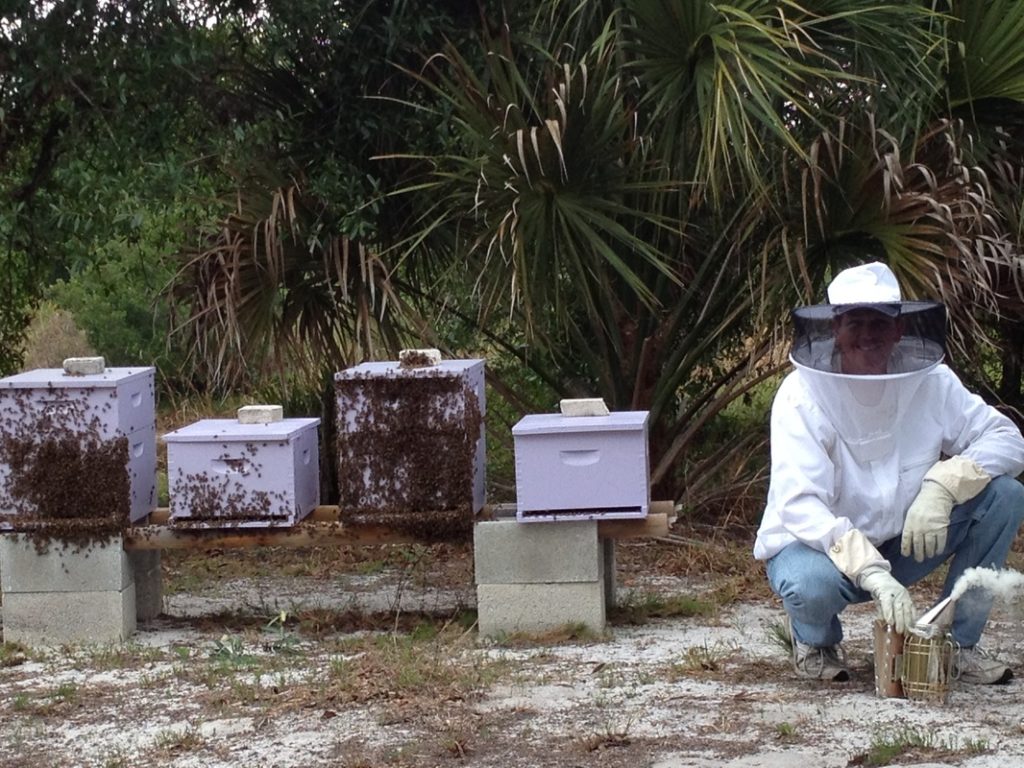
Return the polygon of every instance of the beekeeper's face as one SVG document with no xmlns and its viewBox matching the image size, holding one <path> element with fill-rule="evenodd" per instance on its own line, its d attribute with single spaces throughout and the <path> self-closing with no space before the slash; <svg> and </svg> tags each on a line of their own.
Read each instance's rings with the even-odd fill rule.
<svg viewBox="0 0 1024 768">
<path fill-rule="evenodd" d="M 840 354 L 841 373 L 857 375 L 878 375 L 887 373 L 887 365 L 893 348 L 902 335 L 902 323 L 900 319 L 871 309 L 862 308 L 848 311 L 836 317 L 833 321 L 835 347 Z"/>
</svg>

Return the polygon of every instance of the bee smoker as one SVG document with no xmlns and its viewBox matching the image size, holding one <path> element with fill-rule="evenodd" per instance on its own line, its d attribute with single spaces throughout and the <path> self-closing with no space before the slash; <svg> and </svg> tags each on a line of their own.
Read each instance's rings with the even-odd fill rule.
<svg viewBox="0 0 1024 768">
<path fill-rule="evenodd" d="M 921 616 L 907 634 L 899 634 L 883 621 L 876 621 L 874 628 L 874 649 L 876 692 L 880 697 L 898 697 L 943 703 L 948 693 L 954 655 L 956 649 L 949 632 L 953 620 L 954 602 L 946 597 Z"/>
</svg>

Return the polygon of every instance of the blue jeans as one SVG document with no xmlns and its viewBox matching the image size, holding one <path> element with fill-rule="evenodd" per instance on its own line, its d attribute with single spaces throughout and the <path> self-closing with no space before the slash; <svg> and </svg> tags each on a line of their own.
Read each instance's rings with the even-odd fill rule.
<svg viewBox="0 0 1024 768">
<path fill-rule="evenodd" d="M 916 583 L 952 557 L 941 597 L 948 596 L 958 578 L 970 567 L 1002 568 L 1024 516 L 1024 485 L 1011 478 L 1003 476 L 996 478 L 976 497 L 952 509 L 945 551 L 922 562 L 900 555 L 901 537 L 890 539 L 877 548 L 890 563 L 893 577 L 906 586 Z M 814 646 L 831 646 L 839 643 L 844 637 L 839 615 L 848 605 L 872 600 L 871 594 L 859 588 L 838 570 L 826 554 L 801 543 L 791 543 L 767 562 L 767 575 L 772 588 L 780 598 L 791 620 L 793 633 L 799 641 Z M 985 590 L 973 589 L 957 602 L 952 630 L 953 639 L 964 647 L 974 646 L 979 640 L 992 606 L 993 596 Z"/>
</svg>

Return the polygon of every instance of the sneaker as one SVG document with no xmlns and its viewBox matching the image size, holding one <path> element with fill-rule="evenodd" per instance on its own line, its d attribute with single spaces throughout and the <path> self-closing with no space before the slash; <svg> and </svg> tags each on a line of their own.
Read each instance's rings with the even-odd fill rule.
<svg viewBox="0 0 1024 768">
<path fill-rule="evenodd" d="M 998 684 L 1006 684 L 1012 679 L 1013 673 L 1009 666 L 999 661 L 978 646 L 961 648 L 955 655 L 953 665 L 953 677 L 964 683 L 985 685 Z"/>
<path fill-rule="evenodd" d="M 793 638 L 793 660 L 794 668 L 798 675 L 805 678 L 837 682 L 849 681 L 850 677 L 845 658 L 845 654 L 840 646 L 815 647 L 801 642 Z"/>
</svg>

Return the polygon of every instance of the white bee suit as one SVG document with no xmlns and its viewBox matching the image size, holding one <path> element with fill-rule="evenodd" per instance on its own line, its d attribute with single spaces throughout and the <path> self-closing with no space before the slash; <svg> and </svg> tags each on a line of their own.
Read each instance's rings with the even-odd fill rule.
<svg viewBox="0 0 1024 768">
<path fill-rule="evenodd" d="M 759 559 L 768 559 L 796 540 L 824 552 L 847 531 L 858 528 L 874 545 L 900 535 L 907 509 L 920 490 L 923 476 L 943 456 L 962 455 L 971 459 L 991 476 L 1015 476 L 1024 471 L 1024 442 L 1014 423 L 967 390 L 948 367 L 936 361 L 917 371 L 877 376 L 847 376 L 799 364 L 794 356 L 795 371 L 787 376 L 775 397 L 771 417 L 772 444 L 770 489 L 753 554 Z"/>
<path fill-rule="evenodd" d="M 1012 421 L 968 390 L 944 362 L 946 316 L 941 303 L 902 300 L 895 276 L 886 265 L 876 262 L 843 270 L 828 286 L 829 303 L 797 308 L 792 313 L 794 333 L 790 358 L 795 368 L 783 381 L 774 400 L 771 416 L 771 476 L 766 506 L 754 546 L 754 556 L 766 561 L 766 576 L 785 607 L 794 641 L 794 667 L 801 676 L 835 680 L 847 672 L 835 651 L 844 636 L 839 614 L 850 604 L 874 600 L 878 618 L 898 632 L 908 631 L 918 614 L 908 587 L 947 562 L 944 596 L 969 567 L 1001 568 L 1024 518 L 1024 486 L 1012 479 L 1024 470 L 1024 438 Z M 972 597 L 969 610 L 956 609 L 951 634 L 967 653 L 958 655 L 958 670 L 973 682 L 1006 681 L 1013 673 L 999 662 L 981 660 L 976 648 L 992 602 Z"/>
</svg>

